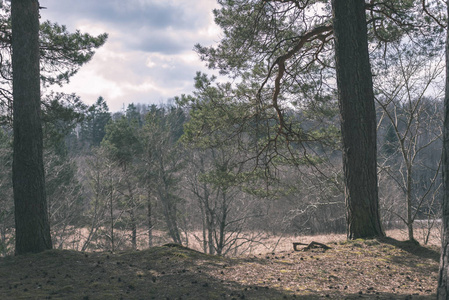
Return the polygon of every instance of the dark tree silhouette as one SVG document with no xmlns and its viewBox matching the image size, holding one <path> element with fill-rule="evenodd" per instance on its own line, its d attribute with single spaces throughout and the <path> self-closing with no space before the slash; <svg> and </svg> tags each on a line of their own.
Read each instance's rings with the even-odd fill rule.
<svg viewBox="0 0 449 300">
<path fill-rule="evenodd" d="M 337 81 L 339 104 L 340 109 L 343 153 L 343 162 L 345 182 L 345 194 L 347 210 L 348 234 L 349 239 L 383 236 L 378 209 L 377 169 L 376 160 L 376 119 L 371 69 L 369 60 L 365 5 L 364 1 L 354 0 L 332 0 Z"/>
<path fill-rule="evenodd" d="M 13 183 L 15 210 L 16 242 L 16 254 L 33 253 L 39 252 L 52 248 L 46 200 L 43 158 L 43 139 L 40 110 L 39 26 L 39 4 L 37 0 L 13 0 L 11 4 L 12 37 L 13 97 L 13 117 L 14 139 L 13 170 Z"/>
<path fill-rule="evenodd" d="M 449 30 L 447 29 L 446 44 L 446 81 L 444 105 L 444 115 L 443 138 L 443 160 L 442 164 L 443 176 L 443 200 L 442 223 L 442 245 L 441 254 L 439 275 L 437 295 L 437 299 L 441 300 L 445 300 L 449 298 Z M 447 12 L 449 17 L 449 6 L 448 4 Z M 449 18 L 448 20 L 448 26 L 449 24 Z"/>
</svg>

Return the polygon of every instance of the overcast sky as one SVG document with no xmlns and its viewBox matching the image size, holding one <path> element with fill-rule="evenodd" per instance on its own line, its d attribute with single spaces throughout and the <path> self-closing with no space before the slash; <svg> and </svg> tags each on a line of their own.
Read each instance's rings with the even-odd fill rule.
<svg viewBox="0 0 449 300">
<path fill-rule="evenodd" d="M 40 0 L 40 5 L 48 8 L 41 10 L 41 21 L 48 20 L 66 25 L 69 31 L 73 32 L 77 29 L 90 34 L 95 35 L 105 32 L 110 34 L 106 44 L 96 52 L 94 58 L 73 77 L 71 83 L 62 88 L 65 92 L 78 94 L 86 104 L 92 104 L 100 95 L 105 98 L 111 111 L 118 111 L 130 103 L 160 104 L 175 96 L 191 92 L 193 88 L 193 81 L 196 71 L 208 71 L 193 50 L 194 44 L 211 45 L 219 41 L 220 31 L 213 21 L 212 9 L 217 7 L 216 0 L 47 0 Z"/>
</svg>

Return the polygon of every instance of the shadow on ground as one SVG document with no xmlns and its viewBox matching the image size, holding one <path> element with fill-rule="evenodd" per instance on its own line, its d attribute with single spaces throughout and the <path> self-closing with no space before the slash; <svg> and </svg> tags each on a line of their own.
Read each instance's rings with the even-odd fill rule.
<svg viewBox="0 0 449 300">
<path fill-rule="evenodd" d="M 410 295 L 394 293 L 385 293 L 368 290 L 354 294 L 346 293 L 342 290 L 304 290 L 299 293 L 278 285 L 268 284 L 242 284 L 236 280 L 222 279 L 219 275 L 240 261 L 205 254 L 180 246 L 171 245 L 156 247 L 143 251 L 132 251 L 117 253 L 84 253 L 72 251 L 53 250 L 38 254 L 0 258 L 0 299 L 78 299 L 82 300 L 105 299 L 249 299 L 434 299 L 435 295 Z M 432 253 L 421 250 L 417 252 L 426 257 L 435 257 Z M 254 259 L 255 263 L 265 264 L 270 263 L 265 259 Z M 390 245 L 397 242 L 389 240 Z"/>
<path fill-rule="evenodd" d="M 378 240 L 383 243 L 389 244 L 400 249 L 418 257 L 425 259 L 431 259 L 436 262 L 439 262 L 440 257 L 440 253 L 438 251 L 425 247 L 421 246 L 418 242 L 410 241 L 399 241 L 395 239 L 388 237 L 378 238 Z"/>
</svg>

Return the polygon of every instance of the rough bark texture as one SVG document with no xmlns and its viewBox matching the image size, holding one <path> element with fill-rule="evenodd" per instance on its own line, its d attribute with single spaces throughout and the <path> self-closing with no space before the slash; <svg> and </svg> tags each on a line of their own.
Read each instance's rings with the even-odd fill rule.
<svg viewBox="0 0 449 300">
<path fill-rule="evenodd" d="M 16 240 L 16 254 L 33 253 L 39 252 L 52 248 L 46 200 L 42 148 L 43 148 L 40 112 L 40 81 L 39 58 L 39 3 L 35 0 L 13 0 L 11 8 L 12 26 L 12 43 L 13 53 L 12 58 L 13 74 L 14 144 L 13 167 L 13 183 L 15 210 Z"/>
<path fill-rule="evenodd" d="M 441 300 L 449 299 L 449 30 L 446 37 L 446 85 L 445 89 L 444 112 L 443 143 L 443 160 L 442 164 L 443 176 L 443 201 L 442 224 L 442 244 L 440 264 L 438 286 L 437 295 L 437 299 Z M 448 4 L 448 16 L 449 14 L 449 2 Z"/>
<path fill-rule="evenodd" d="M 369 61 L 366 20 L 364 5 L 364 1 L 356 0 L 332 0 L 336 57 L 337 81 L 340 111 L 343 149 L 343 161 L 345 181 L 345 192 L 347 211 L 348 239 L 364 238 L 384 235 L 380 223 L 378 208 L 376 136 L 376 120 L 371 69 Z"/>
</svg>

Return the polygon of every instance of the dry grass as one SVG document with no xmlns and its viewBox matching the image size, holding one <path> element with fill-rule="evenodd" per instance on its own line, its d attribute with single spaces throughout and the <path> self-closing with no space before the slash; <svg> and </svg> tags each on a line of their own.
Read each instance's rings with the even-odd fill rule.
<svg viewBox="0 0 449 300">
<path fill-rule="evenodd" d="M 231 256 L 238 256 L 281 251 L 288 251 L 292 250 L 292 242 L 298 242 L 307 244 L 313 241 L 324 243 L 346 241 L 346 234 L 330 234 L 324 235 L 302 236 L 289 235 L 277 236 L 252 232 L 248 232 L 241 235 L 240 246 L 226 255 Z M 426 228 L 415 227 L 415 239 L 422 245 L 435 246 L 440 247 L 441 243 L 440 228 L 433 228 L 428 235 Z M 61 247 L 58 246 L 55 248 L 80 251 L 82 246 L 88 235 L 88 230 L 84 228 L 74 230 L 75 234 L 67 237 Z M 183 236 L 184 241 L 189 241 L 183 245 L 198 251 L 202 251 L 202 245 L 199 239 L 202 235 L 201 231 L 195 231 Z M 123 250 L 130 250 L 129 237 L 129 232 L 125 231 L 116 230 L 116 249 Z M 386 235 L 399 241 L 406 241 L 408 238 L 406 229 L 395 229 L 386 231 Z M 154 230 L 153 235 L 154 245 L 159 246 L 171 242 L 171 239 L 162 231 Z M 106 241 L 102 239 L 92 240 L 91 246 L 87 250 L 91 252 L 96 251 L 103 251 L 110 248 Z M 144 230 L 139 230 L 138 235 L 138 249 L 143 250 L 148 248 L 148 243 L 147 232 Z M 429 236 L 427 245 L 425 242 L 425 236 Z"/>
<path fill-rule="evenodd" d="M 439 227 L 438 228 L 434 228 L 430 231 L 428 240 L 427 245 L 441 247 L 441 231 Z M 386 231 L 386 236 L 396 239 L 400 241 L 404 241 L 408 239 L 408 235 L 406 229 L 395 229 L 391 230 Z M 426 245 L 425 239 L 428 233 L 426 229 L 417 227 L 414 229 L 415 233 L 415 238 L 421 245 Z"/>
<path fill-rule="evenodd" d="M 292 250 L 292 243 L 297 242 L 308 244 L 313 241 L 323 243 L 325 244 L 335 242 L 342 242 L 346 241 L 346 234 L 329 234 L 327 235 L 299 236 L 289 235 L 278 237 L 268 237 L 259 243 L 255 243 L 247 250 L 239 255 L 250 254 L 266 253 Z M 441 247 L 441 237 L 439 228 L 432 229 L 427 245 L 424 242 L 424 236 L 427 234 L 425 229 L 415 228 L 415 236 L 419 244 L 434 247 Z M 406 229 L 394 229 L 386 231 L 386 236 L 399 241 L 407 241 L 408 237 Z M 200 250 L 200 248 L 193 247 L 198 250 Z"/>
</svg>

